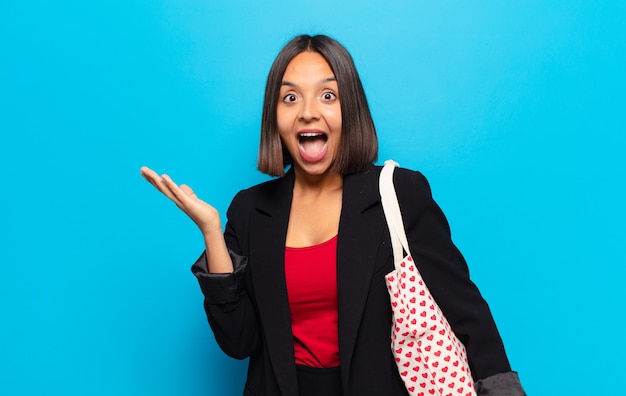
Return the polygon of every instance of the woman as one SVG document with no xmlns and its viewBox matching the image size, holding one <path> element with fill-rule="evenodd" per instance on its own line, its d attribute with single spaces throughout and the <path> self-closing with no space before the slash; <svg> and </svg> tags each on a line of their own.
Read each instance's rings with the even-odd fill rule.
<svg viewBox="0 0 626 396">
<path fill-rule="evenodd" d="M 271 67 L 266 86 L 258 167 L 263 172 L 278 178 L 242 191 L 232 200 L 224 235 L 217 210 L 198 198 L 187 185 L 177 186 L 168 175 L 160 176 L 144 166 L 141 175 L 183 210 L 199 227 L 205 239 L 206 251 L 192 267 L 205 297 L 205 311 L 217 341 L 224 352 L 235 358 L 250 358 L 244 395 L 407 395 L 390 350 L 391 311 L 384 276 L 393 269 L 392 251 L 378 191 L 379 168 L 372 164 L 377 158 L 377 138 L 361 82 L 349 53 L 338 43 L 327 36 L 297 36 L 282 49 Z M 427 181 L 420 173 L 401 169 L 393 176 L 412 252 L 425 281 L 460 340 L 464 341 L 478 392 L 524 395 L 516 375 L 511 369 L 490 311 L 474 284 L 470 281 L 465 261 L 452 242 L 446 218 L 432 199 Z"/>
</svg>

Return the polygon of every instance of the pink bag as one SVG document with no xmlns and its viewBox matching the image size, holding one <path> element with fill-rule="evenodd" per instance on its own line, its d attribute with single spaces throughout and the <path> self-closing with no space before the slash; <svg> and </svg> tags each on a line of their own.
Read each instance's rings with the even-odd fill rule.
<svg viewBox="0 0 626 396">
<path fill-rule="evenodd" d="M 399 206 L 393 183 L 393 173 L 398 164 L 391 160 L 387 160 L 381 172 L 379 183 L 382 204 L 389 229 L 393 248 L 395 270 L 386 275 L 386 282 L 390 296 L 393 322 L 391 340 L 392 348 L 399 372 L 411 396 L 475 396 L 474 383 L 469 369 L 465 347 L 457 338 L 445 317 L 426 286 L 411 256 Z"/>
</svg>

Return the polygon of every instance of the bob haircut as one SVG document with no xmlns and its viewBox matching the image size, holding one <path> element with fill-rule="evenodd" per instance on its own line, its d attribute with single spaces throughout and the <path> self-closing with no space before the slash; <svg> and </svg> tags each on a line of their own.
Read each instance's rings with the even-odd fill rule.
<svg viewBox="0 0 626 396">
<path fill-rule="evenodd" d="M 284 46 L 274 61 L 267 78 L 262 116 L 260 146 L 258 160 L 258 170 L 271 176 L 284 176 L 286 167 L 292 163 L 292 158 L 282 143 L 277 128 L 277 108 L 283 75 L 290 61 L 299 54 L 306 51 L 319 53 L 328 63 L 337 81 L 342 119 L 342 131 L 339 149 L 331 170 L 340 174 L 345 175 L 361 171 L 369 164 L 377 160 L 378 145 L 376 132 L 362 84 L 352 58 L 346 49 L 332 38 L 322 35 L 311 36 L 301 35 L 294 38 Z"/>
</svg>

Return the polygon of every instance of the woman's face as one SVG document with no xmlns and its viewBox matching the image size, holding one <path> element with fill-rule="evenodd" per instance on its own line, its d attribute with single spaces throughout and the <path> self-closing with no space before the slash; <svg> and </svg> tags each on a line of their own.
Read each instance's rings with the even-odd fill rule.
<svg viewBox="0 0 626 396">
<path fill-rule="evenodd" d="M 338 84 L 330 67 L 324 58 L 318 52 L 302 52 L 292 59 L 285 71 L 282 81 L 277 108 L 277 119 L 278 131 L 282 141 L 292 157 L 294 169 L 298 172 L 304 172 L 309 175 L 323 175 L 328 173 L 339 149 L 342 126 L 342 120 Z"/>
</svg>

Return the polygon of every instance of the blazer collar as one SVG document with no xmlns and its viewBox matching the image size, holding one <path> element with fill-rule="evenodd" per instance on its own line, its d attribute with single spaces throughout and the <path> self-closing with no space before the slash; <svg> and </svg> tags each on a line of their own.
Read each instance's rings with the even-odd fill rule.
<svg viewBox="0 0 626 396">
<path fill-rule="evenodd" d="M 266 191 L 262 194 L 257 195 L 258 199 L 254 204 L 257 210 L 271 217 L 279 217 L 284 219 L 285 213 L 287 217 L 286 221 L 288 222 L 288 218 L 291 206 L 291 202 L 293 197 L 293 189 L 295 181 L 295 173 L 293 169 L 289 169 L 283 177 L 272 180 L 264 184 Z"/>
</svg>

